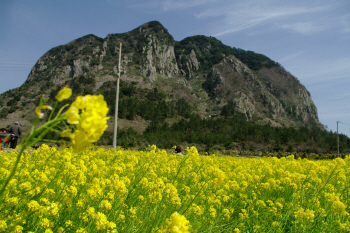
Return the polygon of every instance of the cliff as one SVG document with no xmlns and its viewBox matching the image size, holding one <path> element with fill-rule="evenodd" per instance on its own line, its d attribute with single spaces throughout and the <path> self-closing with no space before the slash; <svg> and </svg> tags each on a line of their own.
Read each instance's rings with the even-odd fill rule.
<svg viewBox="0 0 350 233">
<path fill-rule="evenodd" d="M 39 98 L 43 94 L 53 99 L 58 90 L 66 85 L 70 86 L 75 94 L 113 93 L 118 71 L 118 60 L 120 44 L 122 42 L 121 79 L 126 86 L 146 90 L 145 93 L 156 89 L 164 95 L 165 102 L 169 103 L 183 98 L 188 102 L 190 107 L 203 118 L 208 117 L 218 116 L 223 106 L 232 101 L 237 111 L 245 114 L 247 120 L 263 123 L 269 123 L 276 126 L 297 126 L 306 125 L 310 122 L 319 123 L 317 109 L 312 100 L 310 94 L 297 78 L 288 72 L 276 62 L 263 55 L 252 52 L 226 46 L 214 37 L 198 36 L 188 37 L 181 41 L 175 41 L 168 31 L 156 20 L 145 24 L 129 32 L 117 34 L 109 34 L 105 39 L 92 35 L 88 35 L 51 49 L 40 58 L 33 67 L 25 83 L 20 87 L 1 94 L 2 103 L 0 110 L 0 116 L 6 124 L 12 124 L 13 119 L 29 124 L 33 116 L 33 110 Z M 111 108 L 113 103 L 109 102 Z"/>
</svg>

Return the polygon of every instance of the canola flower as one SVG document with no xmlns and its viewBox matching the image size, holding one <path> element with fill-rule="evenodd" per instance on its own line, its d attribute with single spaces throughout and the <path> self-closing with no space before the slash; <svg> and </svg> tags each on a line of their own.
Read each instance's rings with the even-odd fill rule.
<svg viewBox="0 0 350 233">
<path fill-rule="evenodd" d="M 62 136 L 68 136 L 72 139 L 73 148 L 77 151 L 81 151 L 92 143 L 97 141 L 102 135 L 108 126 L 106 121 L 110 118 L 106 116 L 109 110 L 103 96 L 102 95 L 94 96 L 88 95 L 83 97 L 79 95 L 75 100 L 65 114 L 68 123 L 75 125 L 76 127 L 73 133 L 68 129 L 61 133 Z"/>
<path fill-rule="evenodd" d="M 81 153 L 69 148 L 59 150 L 44 145 L 38 149 L 25 155 L 18 165 L 21 172 L 16 172 L 6 189 L 3 200 L 0 204 L 0 232 L 163 232 L 350 232 L 349 207 L 350 203 L 350 172 L 348 168 L 350 164 L 350 158 L 319 161 L 304 159 L 295 159 L 292 155 L 285 158 L 264 157 L 258 158 L 226 157 L 218 155 L 202 156 L 194 147 L 186 149 L 183 158 L 152 146 L 146 151 L 117 150 L 94 147 Z M 8 153 L 0 152 L 0 183 L 2 183 L 12 168 L 17 151 L 12 151 Z"/>
<path fill-rule="evenodd" d="M 5 180 L 2 182 L 0 192 L 0 201 L 1 203 L 7 186 L 8 186 L 16 171 L 25 149 L 30 146 L 40 141 L 56 142 L 58 141 L 47 140 L 43 138 L 51 131 L 59 134 L 63 137 L 69 137 L 73 148 L 76 151 L 81 151 L 99 139 L 107 127 L 107 119 L 108 107 L 102 95 L 96 96 L 86 95 L 88 96 L 78 96 L 66 112 L 62 113 L 68 106 L 68 104 L 59 109 L 55 117 L 53 119 L 53 114 L 59 102 L 68 99 L 72 94 L 72 90 L 66 86 L 56 95 L 56 102 L 54 108 L 46 104 L 49 98 L 44 99 L 44 96 L 41 97 L 39 105 L 35 110 L 35 115 L 32 128 L 24 137 L 21 142 L 21 151 L 16 155 L 16 160 L 11 170 L 7 175 Z M 51 110 L 48 120 L 42 125 L 38 127 L 38 120 L 44 117 L 43 109 Z M 70 124 L 74 125 L 73 129 L 66 124 L 66 120 Z M 61 126 L 62 123 L 64 127 Z"/>
<path fill-rule="evenodd" d="M 70 98 L 70 97 L 72 94 L 72 90 L 66 85 L 63 89 L 59 91 L 57 95 L 55 97 L 58 102 L 61 102 L 66 99 Z"/>
<path fill-rule="evenodd" d="M 177 233 L 189 233 L 189 221 L 182 215 L 177 212 L 176 212 L 171 215 L 169 221 L 168 219 L 168 224 L 166 230 L 165 228 L 164 232 Z"/>
</svg>

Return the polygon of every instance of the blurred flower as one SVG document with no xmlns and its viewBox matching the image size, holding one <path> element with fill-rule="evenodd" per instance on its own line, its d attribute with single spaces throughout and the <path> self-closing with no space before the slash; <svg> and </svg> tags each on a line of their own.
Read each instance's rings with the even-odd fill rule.
<svg viewBox="0 0 350 233">
<path fill-rule="evenodd" d="M 48 105 L 44 105 L 37 107 L 35 110 L 36 115 L 41 119 L 42 118 L 43 118 L 44 115 L 41 111 L 41 109 L 47 109 L 52 110 L 52 107 Z"/>
<path fill-rule="evenodd" d="M 71 134 L 69 135 L 72 141 L 73 149 L 77 151 L 81 151 L 92 143 L 96 142 L 102 135 L 106 129 L 108 125 L 106 124 L 108 119 L 107 114 L 109 110 L 103 96 L 101 95 L 95 96 L 88 95 L 84 96 L 78 96 L 72 104 L 65 114 L 67 119 L 68 123 L 76 125 L 76 130 Z M 66 130 L 63 131 L 66 136 L 70 133 Z"/>
<path fill-rule="evenodd" d="M 60 102 L 64 100 L 69 98 L 72 94 L 72 90 L 66 85 L 63 89 L 59 91 L 55 98 L 56 98 L 57 101 Z"/>
<path fill-rule="evenodd" d="M 175 212 L 170 216 L 170 220 L 168 222 L 167 228 L 167 232 L 174 233 L 188 233 L 189 231 L 189 221 L 182 215 L 177 212 Z"/>
<path fill-rule="evenodd" d="M 5 232 L 7 227 L 6 221 L 4 220 L 0 220 L 0 232 Z"/>
</svg>

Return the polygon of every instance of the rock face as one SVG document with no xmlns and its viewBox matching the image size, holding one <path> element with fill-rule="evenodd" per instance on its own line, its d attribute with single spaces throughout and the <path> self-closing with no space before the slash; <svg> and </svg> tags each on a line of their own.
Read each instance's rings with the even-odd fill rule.
<svg viewBox="0 0 350 233">
<path fill-rule="evenodd" d="M 224 101 L 233 100 L 237 107 L 241 112 L 245 113 L 248 119 L 252 120 L 254 116 L 261 118 L 267 117 L 276 122 L 283 122 L 283 119 L 294 118 L 307 122 L 311 119 L 318 121 L 317 110 L 306 88 L 297 81 L 297 79 L 280 67 L 275 67 L 271 69 L 264 68 L 255 73 L 234 56 L 227 56 L 219 64 L 214 66 L 209 73 L 203 86 L 210 95 L 212 99 L 218 103 Z M 290 85 L 293 86 L 292 90 L 289 89 Z M 270 78 L 269 74 L 275 78 Z"/>
<path fill-rule="evenodd" d="M 145 57 L 144 61 L 141 67 L 141 74 L 147 76 L 151 81 L 155 81 L 157 78 L 157 74 L 170 78 L 176 75 L 179 71 L 177 65 L 175 57 L 174 47 L 172 41 L 166 41 L 169 43 L 162 43 L 161 38 L 158 38 L 153 32 L 152 28 L 150 28 L 147 24 L 140 27 L 140 31 L 143 36 L 149 42 L 142 48 L 142 52 Z M 161 30 L 161 34 L 165 33 L 164 30 Z"/>
<path fill-rule="evenodd" d="M 129 32 L 120 34 L 110 34 L 104 39 L 92 35 L 88 35 L 61 46 L 56 47 L 47 52 L 40 58 L 32 69 L 24 85 L 18 89 L 19 93 L 32 93 L 33 100 L 42 94 L 53 95 L 55 90 L 65 85 L 72 85 L 77 89 L 82 89 L 88 93 L 97 92 L 104 82 L 116 80 L 118 72 L 118 62 L 120 43 L 122 43 L 121 78 L 126 81 L 136 83 L 138 87 L 151 88 L 160 88 L 168 97 L 168 101 L 178 98 L 184 97 L 191 100 L 202 117 L 219 113 L 218 109 L 232 100 L 238 111 L 246 115 L 247 119 L 264 122 L 271 122 L 277 125 L 286 125 L 305 124 L 310 121 L 319 122 L 316 108 L 308 91 L 295 77 L 286 71 L 277 63 L 262 55 L 251 52 L 228 47 L 212 37 L 198 36 L 190 37 L 177 42 L 159 22 L 151 21 Z M 175 85 L 179 92 L 174 92 Z"/>
</svg>

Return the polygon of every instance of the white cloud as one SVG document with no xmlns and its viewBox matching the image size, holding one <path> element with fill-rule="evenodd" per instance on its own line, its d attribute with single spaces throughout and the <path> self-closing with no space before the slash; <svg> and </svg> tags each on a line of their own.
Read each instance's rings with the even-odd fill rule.
<svg viewBox="0 0 350 233">
<path fill-rule="evenodd" d="M 163 10 L 166 11 L 172 10 L 185 9 L 191 8 L 206 4 L 213 1 L 198 0 L 190 1 L 175 1 L 168 0 L 164 1 L 161 1 L 160 3 L 162 7 Z"/>
<path fill-rule="evenodd" d="M 131 7 L 137 8 L 158 9 L 162 9 L 160 10 L 167 12 L 165 11 L 182 10 L 192 8 L 207 4 L 211 2 L 215 2 L 212 0 L 202 0 L 182 1 L 184 0 L 179 1 L 165 0 L 163 1 L 159 0 L 157 1 L 132 4 Z"/>
<path fill-rule="evenodd" d="M 318 32 L 325 30 L 327 27 L 327 25 L 316 25 L 315 23 L 311 22 L 297 22 L 299 23 L 288 24 L 282 25 L 282 29 L 293 31 L 299 33 L 306 35 L 311 35 Z"/>
<path fill-rule="evenodd" d="M 293 33 L 297 32 L 304 35 L 310 35 L 324 30 L 342 22 L 344 32 L 349 31 L 348 17 L 343 17 L 335 23 L 334 19 L 341 16 L 329 16 L 330 18 L 324 18 L 327 13 L 335 9 L 343 7 L 338 1 L 331 4 L 327 2 L 303 1 L 298 1 L 298 3 L 286 1 L 256 0 L 243 1 L 211 0 L 178 0 L 165 0 L 163 1 L 157 0 L 149 2 L 136 2 L 132 7 L 140 8 L 160 12 L 165 12 L 187 10 L 191 9 L 193 16 L 200 20 L 215 18 L 211 23 L 215 25 L 208 34 L 218 37 L 254 28 L 262 28 L 263 25 L 266 30 L 272 30 L 270 28 L 287 30 Z"/>
<path fill-rule="evenodd" d="M 321 31 L 324 28 L 317 22 L 319 17 L 313 17 L 314 15 L 333 9 L 329 5 L 317 6 L 305 6 L 301 7 L 289 6 L 286 4 L 280 2 L 262 1 L 258 1 L 254 2 L 250 2 L 242 4 L 235 2 L 231 4 L 217 4 L 220 5 L 195 14 L 195 18 L 202 19 L 212 17 L 223 17 L 222 25 L 214 35 L 215 36 L 220 36 L 249 29 L 269 23 L 269 27 L 277 27 L 287 29 L 305 34 L 306 33 Z M 295 21 L 298 18 L 298 23 L 296 24 L 290 23 Z M 313 21 L 307 20 L 311 17 Z"/>
<path fill-rule="evenodd" d="M 325 53 L 314 54 L 310 49 L 309 52 L 305 46 L 304 53 L 301 53 L 301 51 L 295 53 L 278 60 L 285 68 L 301 81 L 304 85 L 311 86 L 318 86 L 322 84 L 331 83 L 331 84 L 345 82 L 349 83 L 348 80 L 350 80 L 350 57 L 346 54 L 340 54 L 337 56 L 325 50 Z M 292 59 L 293 55 L 297 58 Z M 282 59 L 285 62 L 281 62 Z"/>
<path fill-rule="evenodd" d="M 350 75 L 350 58 L 342 58 L 344 59 L 340 59 L 333 61 L 317 61 L 316 65 L 311 63 L 313 62 L 309 62 L 310 65 L 308 70 L 307 71 L 305 66 L 304 69 L 304 74 L 300 76 L 302 76 L 305 81 L 305 79 L 312 83 L 313 82 L 329 81 L 333 80 L 334 81 L 337 79 L 348 79 L 350 78 L 349 73 Z"/>
<path fill-rule="evenodd" d="M 278 60 L 279 64 L 280 63 L 293 59 L 294 59 L 298 57 L 303 54 L 304 54 L 304 51 L 298 51 L 298 52 L 291 54 L 285 57 Z"/>
</svg>

